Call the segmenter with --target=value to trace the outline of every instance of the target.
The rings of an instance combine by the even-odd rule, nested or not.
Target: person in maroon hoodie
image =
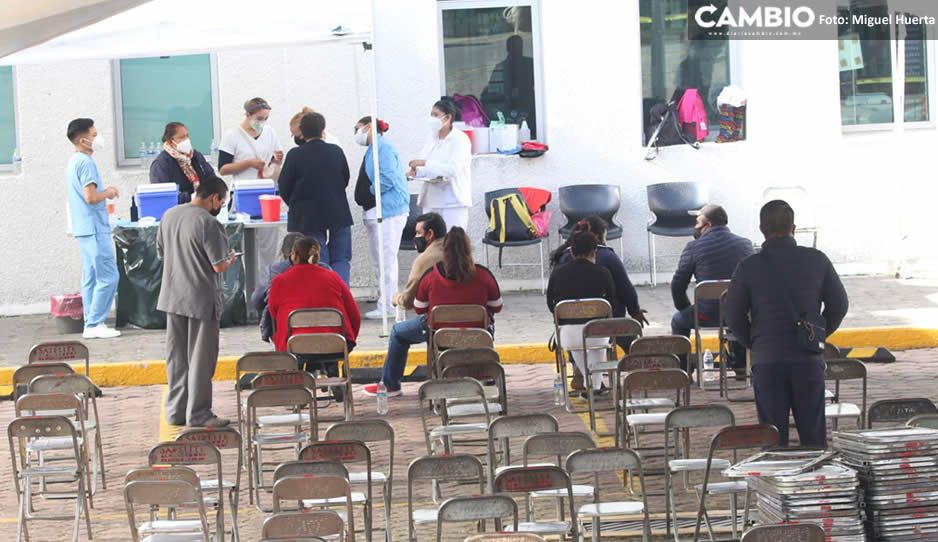
[[[272,280],[268,300],[268,308],[275,325],[273,341],[278,351],[287,351],[289,313],[297,309],[320,308],[334,308],[342,313],[344,328],[301,328],[292,330],[294,334],[311,333],[338,333],[345,336],[350,352],[355,345],[361,322],[361,314],[349,288],[335,272],[319,266],[319,245],[313,238],[304,237],[294,242],[290,256],[291,266]],[[302,360],[308,372],[320,367],[321,359],[305,356]],[[325,363],[326,374],[337,376],[337,363]]]
[[[425,273],[419,284],[414,304],[416,318],[397,323],[393,326],[389,340],[388,351],[384,366],[382,380],[390,397],[401,395],[401,381],[406,364],[410,345],[426,342],[428,331],[426,317],[436,305],[468,304],[486,306],[490,316],[502,309],[502,300],[498,284],[491,272],[483,266],[474,263],[471,252],[471,243],[463,228],[453,227],[443,240],[443,260]],[[364,394],[372,396],[376,395],[378,384],[371,384],[363,388]]]

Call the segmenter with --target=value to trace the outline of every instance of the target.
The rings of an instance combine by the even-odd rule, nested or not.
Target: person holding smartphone
[[[198,427],[225,427],[229,421],[218,417],[212,412],[212,380],[217,362],[219,346],[219,325],[222,313],[221,274],[237,263],[239,254],[229,249],[224,226],[215,218],[226,203],[228,188],[223,179],[213,176],[202,180],[195,192],[191,202],[168,210],[161,219],[157,239],[158,256],[163,260],[162,282],[157,309],[166,313],[167,382],[168,388],[165,410],[168,424]]]

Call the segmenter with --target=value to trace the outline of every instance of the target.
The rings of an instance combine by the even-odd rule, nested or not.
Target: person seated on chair
[[[502,298],[496,279],[486,267],[474,263],[471,252],[471,242],[463,229],[459,227],[453,227],[442,242],[443,260],[425,273],[420,281],[414,303],[416,318],[397,323],[392,328],[381,382],[385,385],[389,397],[401,396],[401,383],[406,365],[408,352],[411,345],[426,342],[429,333],[427,317],[437,305],[480,305],[487,308],[490,318],[502,309]],[[378,383],[363,387],[365,395],[373,396],[377,394]]]
[[[571,233],[582,231],[590,232],[597,241],[596,263],[605,268],[611,273],[615,287],[616,294],[611,301],[614,318],[624,317],[627,315],[639,322],[643,327],[649,323],[645,315],[646,311],[640,308],[637,292],[629,277],[622,261],[612,248],[605,245],[608,225],[604,219],[598,216],[592,216],[578,222],[573,228]],[[570,246],[570,238],[551,255],[551,266],[554,267],[566,264],[574,260]],[[619,345],[626,351],[634,338],[630,338],[626,341],[619,341]]]
[[[732,233],[728,227],[728,215],[720,205],[709,204],[697,211],[694,239],[685,246],[671,282],[671,292],[674,305],[677,310],[671,321],[672,334],[689,337],[694,327],[694,307],[686,293],[692,276],[697,283],[713,280],[729,280],[739,263],[753,253],[753,243],[748,239]],[[701,303],[699,320],[702,327],[719,327],[719,301]],[[733,341],[730,350],[729,368],[734,368],[738,377],[745,378],[746,348]],[[689,373],[693,371],[695,364],[683,359],[683,367]]]
[[[335,272],[319,266],[319,245],[314,239],[304,236],[294,242],[290,255],[291,266],[272,280],[268,297],[268,308],[275,326],[273,338],[277,351],[286,351],[290,332],[288,322],[290,313],[298,309],[325,308],[337,309],[343,316],[344,329],[332,328],[301,328],[292,330],[293,334],[312,333],[337,333],[345,336],[349,352],[354,348],[361,323],[360,311],[347,285]],[[324,370],[328,376],[338,376],[337,363],[334,356],[302,355],[298,356],[305,371]],[[338,400],[343,399],[337,395]]]
[[[415,236],[413,241],[418,254],[413,263],[404,289],[393,296],[392,301],[394,306],[405,311],[414,309],[414,302],[420,281],[425,273],[443,260],[443,240],[446,236],[447,226],[441,215],[432,212],[423,214],[417,217],[415,225]]]
[[[285,235],[282,244],[281,251],[282,261],[272,263],[264,270],[251,296],[251,302],[259,316],[259,324],[262,341],[270,342],[273,335],[273,322],[268,307],[268,296],[273,279],[288,269],[292,266],[291,257],[292,249],[295,242],[305,236],[301,233],[291,232]],[[327,264],[319,261],[318,266],[331,270]]]
[[[573,260],[568,263],[556,266],[551,273],[547,289],[547,305],[552,314],[559,301],[598,298],[604,299],[613,305],[616,295],[616,288],[612,275],[608,269],[597,263],[597,254],[598,246],[596,237],[585,228],[571,233],[568,243]],[[590,340],[588,355],[583,355],[584,348],[582,336],[582,330],[587,321],[561,321],[559,342],[565,350],[570,352],[574,362],[581,375],[586,375],[584,356],[590,364],[605,361],[604,350],[597,348],[608,344],[608,340],[598,338]],[[593,373],[591,377],[591,386],[595,393],[603,394],[609,389],[604,385],[602,373]]]

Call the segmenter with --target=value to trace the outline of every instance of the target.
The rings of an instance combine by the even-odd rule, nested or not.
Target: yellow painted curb
[[[877,328],[854,328],[839,330],[829,339],[836,345],[846,347],[884,347],[893,351],[938,347],[938,328],[881,327]],[[165,361],[160,360],[133,362],[95,363],[91,367],[91,377],[98,386],[105,387],[158,385],[166,383]],[[533,364],[554,362],[554,354],[548,350],[546,343],[497,345],[496,349],[504,364]],[[361,351],[351,353],[350,362],[351,368],[381,368],[384,362],[385,351]],[[214,381],[234,380],[236,357],[223,357],[218,360]],[[426,351],[422,349],[410,351],[409,366],[418,366],[426,363]],[[11,385],[14,367],[0,368],[0,386]],[[716,337],[708,334],[703,340],[703,349],[717,350]],[[83,367],[75,364],[75,370],[82,373]]]

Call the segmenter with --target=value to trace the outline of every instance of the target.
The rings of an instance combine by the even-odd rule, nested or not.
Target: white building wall
[[[480,239],[485,229],[482,193],[499,187],[529,185],[551,189],[575,183],[612,183],[622,188],[622,205],[617,219],[625,231],[624,259],[636,282],[647,280],[648,259],[645,229],[648,213],[644,186],[654,182],[689,180],[709,183],[713,200],[726,206],[733,230],[759,241],[757,216],[765,186],[798,184],[807,187],[818,208],[819,246],[846,270],[893,271],[903,251],[933,256],[935,244],[924,241],[938,191],[934,183],[938,137],[934,128],[843,134],[840,119],[836,41],[734,42],[735,79],[748,93],[747,141],[727,144],[706,143],[697,151],[687,147],[664,148],[656,160],[646,163],[641,145],[641,71],[637,0],[541,1],[541,32],[544,111],[550,152],[538,159],[486,156],[476,157],[473,168],[474,207],[469,234]],[[22,176],[0,174],[4,197],[0,214],[0,313],[47,309],[47,295],[79,290],[80,265],[76,243],[65,234],[63,169],[71,148],[63,135],[69,119],[90,115],[111,145],[95,157],[105,178],[123,190],[117,213],[125,215],[133,187],[146,179],[141,169],[116,168],[111,63],[101,59],[16,67],[20,148],[24,159]],[[342,140],[355,179],[363,149],[352,144],[353,122],[371,111],[371,58],[356,45],[330,44],[216,53],[222,130],[230,130],[241,118],[241,102],[257,94],[273,104],[271,121],[286,148],[292,145],[286,122],[302,105],[309,105],[327,115],[327,129]],[[377,2],[376,48],[379,115],[392,124],[387,138],[398,146],[403,162],[415,157],[424,140],[424,119],[441,91],[437,2],[433,0]],[[354,238],[353,283],[364,286],[371,271],[363,228],[357,226]],[[659,270],[667,274],[685,240],[659,240]],[[506,251],[506,261],[533,260],[536,251]],[[536,272],[497,271],[502,278],[533,278]],[[554,200],[554,230],[564,223]],[[931,54],[929,78],[938,75]],[[402,275],[410,264],[406,255]]]

